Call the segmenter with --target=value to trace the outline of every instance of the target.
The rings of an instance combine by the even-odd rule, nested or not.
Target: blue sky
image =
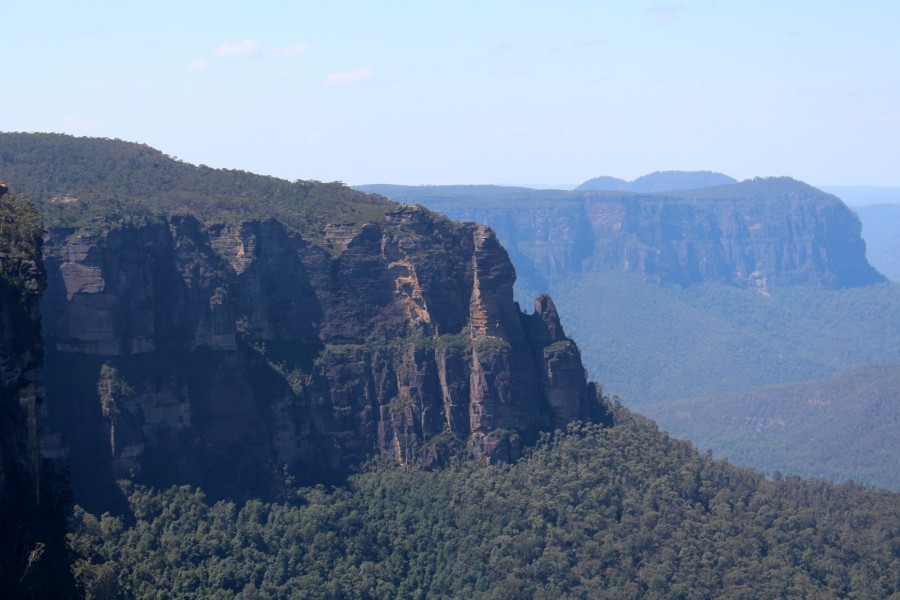
[[[767,1],[627,2],[623,1],[361,2],[356,1],[234,2],[55,2],[0,0],[3,90],[0,94],[0,130],[62,132],[143,142],[192,163],[243,169],[287,178],[416,184],[469,183],[574,184],[602,174],[630,179],[657,170],[717,170],[739,178],[787,174],[816,185],[900,186],[900,1]]]

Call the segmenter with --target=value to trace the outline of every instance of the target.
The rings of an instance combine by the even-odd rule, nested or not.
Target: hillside
[[[850,366],[889,363],[900,361],[900,317],[900,285],[889,283],[843,290],[820,290],[796,286],[774,290],[768,296],[719,284],[706,284],[685,289],[649,284],[637,277],[611,273],[591,273],[569,277],[552,288],[562,315],[572,315],[563,322],[583,349],[588,370],[609,390],[669,428],[671,418],[656,411],[676,400],[788,382],[816,379]]]
[[[900,448],[895,442],[900,426],[900,364],[852,368],[820,380],[737,392],[723,397],[708,397],[681,401],[665,407],[671,435],[693,439],[701,448],[710,447],[736,464],[753,465],[769,473],[776,471],[829,478],[840,481],[852,478],[859,483],[882,486],[900,492],[900,475],[896,467],[900,462]]]
[[[26,195],[36,204],[48,227],[83,227],[100,220],[145,218],[159,214],[189,214],[206,223],[237,223],[248,220],[274,218],[316,242],[323,243],[328,235],[324,228],[327,224],[356,226],[378,219],[395,205],[382,198],[360,194],[337,182],[297,181],[293,182],[236,170],[214,169],[182,162],[145,145],[109,139],[81,138],[58,134],[0,133],[0,176],[18,193]]]
[[[900,591],[900,566],[895,537],[900,524],[900,495],[848,485],[842,486],[787,478],[777,483],[698,453],[685,443],[672,440],[645,420],[617,407],[615,425],[605,428],[578,425],[541,439],[532,453],[515,464],[478,467],[470,462],[427,472],[376,466],[349,479],[347,486],[328,491],[320,487],[299,489],[289,502],[210,502],[201,491],[188,486],[160,491],[128,486],[129,501],[135,520],[75,512],[74,547],[85,557],[74,566],[80,580],[95,598],[118,591],[128,597],[185,597],[200,591],[217,597],[254,596],[273,598],[694,598],[886,598]]]

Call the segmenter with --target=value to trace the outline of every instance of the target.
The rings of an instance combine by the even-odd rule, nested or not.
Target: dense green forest
[[[0,187],[0,275],[9,286],[20,293],[37,293],[40,287],[39,279],[42,230],[41,219],[33,205],[19,194],[6,194],[6,187]]]
[[[217,169],[182,162],[145,145],[106,139],[80,138],[59,134],[0,133],[0,177],[15,191],[28,195],[37,206],[47,227],[89,225],[97,221],[124,221],[158,213],[186,213],[210,223],[275,218],[317,241],[323,238],[325,224],[359,224],[378,219],[395,205],[383,198],[361,194],[338,182],[290,181],[237,170]]]
[[[185,486],[160,491],[126,485],[131,516],[92,515],[76,508],[70,539],[79,557],[74,569],[89,598],[350,598],[762,598],[767,597],[886,598],[900,591],[900,496],[886,492],[794,478],[772,481],[704,455],[658,431],[652,423],[616,405],[614,427],[574,424],[566,432],[545,435],[528,456],[514,465],[477,466],[467,461],[436,471],[407,471],[387,465],[373,465],[337,489],[303,488],[279,503],[208,501],[201,490]]]

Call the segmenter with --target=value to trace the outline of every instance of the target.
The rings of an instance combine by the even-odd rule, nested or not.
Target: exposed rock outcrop
[[[40,455],[38,442],[39,406],[43,353],[38,302],[45,283],[45,278],[41,258],[41,233],[33,213],[23,214],[29,207],[22,203],[12,203],[7,198],[0,199],[0,470],[0,497],[5,496],[14,478],[19,488],[30,488],[30,502],[37,504],[39,500],[39,485]],[[0,197],[6,193],[6,186],[0,186]],[[32,223],[22,222],[29,217]]]
[[[29,203],[20,197],[5,195],[5,186],[0,185],[0,257],[0,591],[0,596],[11,598],[75,598],[74,584],[69,568],[65,534],[65,513],[62,502],[66,492],[64,484],[44,465],[40,455],[39,438],[44,351],[39,310],[39,297],[45,282],[41,258],[42,232],[37,214]]]
[[[379,453],[402,463],[442,461],[457,447],[486,462],[514,459],[537,433],[577,419],[606,418],[597,390],[588,385],[576,346],[565,337],[550,298],[538,298],[535,314],[523,314],[513,299],[514,269],[490,228],[453,223],[420,208],[400,207],[380,222],[359,226],[353,234],[341,228],[343,250],[335,255],[271,219],[205,228],[191,216],[160,217],[144,225],[95,231],[56,229],[50,231],[49,283],[43,306],[48,347],[48,415],[44,438],[45,454],[70,461],[76,480],[131,475],[156,484],[190,481],[216,492],[258,494],[277,485],[281,464],[303,479],[319,482]]]

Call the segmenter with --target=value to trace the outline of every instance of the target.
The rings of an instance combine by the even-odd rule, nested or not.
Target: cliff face
[[[702,282],[716,282],[764,288],[769,285],[799,284],[835,288],[869,284],[883,279],[866,261],[860,223],[854,214],[836,198],[798,188],[777,199],[723,198],[708,197],[609,202],[593,201],[586,202],[586,210],[597,239],[610,240],[594,257],[603,266],[639,272],[649,279],[686,285]]]
[[[4,597],[16,598],[75,597],[74,583],[69,568],[65,534],[66,516],[63,504],[66,493],[65,486],[41,461],[39,440],[44,352],[38,300],[45,283],[41,254],[42,232],[37,214],[31,205],[20,197],[6,196],[6,187],[0,182],[0,588]]]
[[[650,281],[683,285],[712,282],[764,289],[772,285],[808,285],[827,288],[854,287],[884,280],[866,261],[859,219],[838,199],[797,181],[783,178],[748,181],[699,190],[640,195],[611,192],[510,192],[505,195],[495,191],[487,207],[466,197],[461,189],[388,187],[377,191],[397,200],[421,203],[452,218],[490,224],[514,256],[519,271],[537,290],[561,275],[593,270],[637,272]],[[374,186],[361,188],[376,191]]]
[[[205,228],[190,216],[161,217],[141,225],[91,230],[54,229],[48,242],[48,287],[42,305],[48,349],[47,420],[43,442],[45,455],[69,461],[75,480],[133,475],[152,483],[197,482],[213,492],[246,493],[277,486],[282,466],[303,479],[322,481],[378,453],[403,463],[441,461],[460,446],[484,462],[515,459],[529,437],[576,419],[605,418],[595,388],[587,383],[577,347],[565,337],[550,298],[538,298],[534,314],[523,314],[513,300],[514,269],[493,233],[485,226],[453,224],[422,209],[403,207],[388,213],[385,221],[338,233],[345,248],[337,254],[311,244],[273,219]]]
[[[23,203],[16,204],[3,197],[8,190],[0,183],[0,412],[0,494],[3,499],[15,488],[17,494],[28,489],[27,497],[16,500],[37,504],[40,461],[38,438],[38,418],[43,349],[37,300],[44,286],[44,273],[41,260],[41,238],[35,214],[22,214],[27,208]],[[34,219],[31,223],[23,222],[27,215]]]

